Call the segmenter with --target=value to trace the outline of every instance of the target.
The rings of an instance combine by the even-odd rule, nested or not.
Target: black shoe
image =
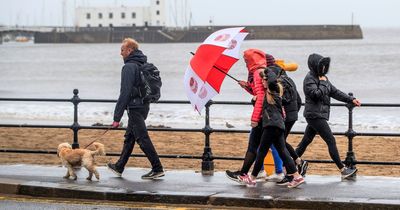
[[[298,167],[298,173],[303,177],[305,177],[308,167],[308,162],[304,160],[302,160],[300,165],[296,166]]]
[[[283,186],[287,185],[293,180],[293,176],[286,176],[280,181],[275,183],[278,185]]]
[[[358,169],[353,169],[345,167],[343,171],[341,173],[341,177],[342,179],[346,179],[348,178],[357,172]]]
[[[164,171],[155,171],[151,170],[151,171],[141,176],[142,179],[156,179],[164,176],[165,175]]]
[[[110,163],[106,163],[108,164],[106,165],[109,170],[110,170],[115,174],[120,177],[122,176],[122,172],[123,172],[122,170],[118,170],[115,165],[115,164]]]
[[[233,172],[229,170],[226,170],[226,176],[230,179],[236,182],[241,183],[243,182],[239,179],[240,174],[241,175],[242,175],[240,171],[235,171]]]

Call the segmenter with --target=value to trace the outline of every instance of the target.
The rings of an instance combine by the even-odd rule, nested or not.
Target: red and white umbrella
[[[184,77],[184,85],[186,93],[194,109],[200,113],[201,111],[209,100],[220,92],[220,88],[225,77],[232,66],[239,60],[240,46],[243,41],[248,34],[248,32],[244,30],[244,27],[237,27],[233,28],[228,28],[217,31],[211,34],[198,48],[191,60]]]

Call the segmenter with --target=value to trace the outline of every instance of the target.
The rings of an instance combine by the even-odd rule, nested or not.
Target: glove
[[[120,124],[119,122],[114,121],[111,126],[113,127],[111,128],[118,128]]]

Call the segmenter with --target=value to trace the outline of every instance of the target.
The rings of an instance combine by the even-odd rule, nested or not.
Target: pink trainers
[[[247,187],[255,187],[256,185],[256,181],[251,179],[251,177],[247,174],[243,175],[242,175],[238,177],[241,182],[241,183],[246,184]]]
[[[305,182],[305,181],[302,176],[298,176],[300,177],[294,178],[290,183],[289,181],[288,188],[295,188],[299,186]]]

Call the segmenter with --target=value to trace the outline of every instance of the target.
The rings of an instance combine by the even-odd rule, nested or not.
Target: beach
[[[69,129],[37,128],[0,128],[0,148],[7,149],[45,150],[56,151],[58,144],[65,142],[72,143],[73,137],[73,132]],[[204,145],[204,135],[200,133],[172,132],[149,132],[156,149],[159,154],[189,155],[202,156]],[[400,153],[400,138],[390,137],[355,137],[353,140],[353,150],[358,161],[399,161]],[[248,134],[240,134],[212,133],[210,137],[212,152],[214,156],[243,157],[247,148]],[[79,144],[82,149],[88,144],[95,139],[104,144],[107,152],[116,153],[120,152],[123,144],[123,140],[124,131],[115,131],[111,130],[102,136],[103,130],[79,130]],[[62,165],[56,154],[52,154],[0,153],[0,164],[28,164],[51,165]],[[359,170],[358,175],[379,176],[400,176],[400,166],[365,165],[361,164],[356,166]],[[190,170],[201,171],[201,159],[188,159],[162,158],[161,160],[166,170]],[[327,147],[323,140],[318,137],[316,137],[303,156],[304,159],[321,160],[330,160]],[[334,164],[324,164],[310,163],[309,166],[308,174],[328,175],[339,175],[338,170]],[[240,169],[242,161],[214,160],[215,170],[219,171]],[[346,156],[348,140],[343,136],[336,136],[336,140],[342,161]],[[146,158],[136,157],[129,160],[127,167],[137,167],[150,168],[150,165]],[[116,161],[119,157],[102,156],[104,157],[96,157],[97,165],[103,166],[109,161]],[[290,135],[287,141],[295,147],[301,139],[302,135]],[[143,154],[136,143],[133,154]]]

